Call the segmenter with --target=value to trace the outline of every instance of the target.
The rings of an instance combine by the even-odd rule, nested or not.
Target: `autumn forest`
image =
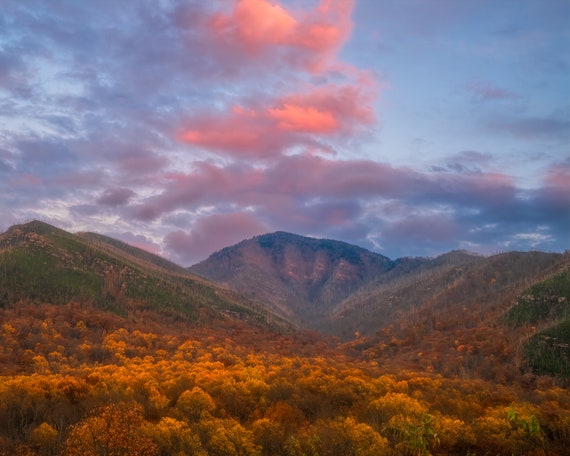
[[[333,277],[347,280],[352,267],[375,264],[382,271],[367,275],[359,269],[360,285],[336,303],[321,277],[315,308],[299,290],[295,296],[305,306],[296,308],[285,299],[264,305],[264,291],[249,295],[227,281],[224,285],[114,240],[90,233],[71,234],[40,222],[13,227],[0,236],[0,455],[96,456],[101,455],[285,455],[290,456],[441,455],[565,455],[570,437],[570,305],[570,259],[567,254],[501,256],[492,260],[456,255],[437,262],[417,259],[390,263],[385,258],[361,259],[368,254],[332,244],[312,244],[296,239],[307,269],[312,254],[333,271],[326,279],[334,291]],[[264,251],[278,263],[293,250],[289,238],[284,251],[274,243],[254,252],[257,259]],[[242,269],[242,281],[255,280],[255,274]],[[225,252],[224,261],[230,266],[230,252]]]

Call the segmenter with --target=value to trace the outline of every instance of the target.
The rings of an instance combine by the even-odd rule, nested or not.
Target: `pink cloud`
[[[242,44],[248,51],[253,52],[264,46],[286,43],[297,25],[297,20],[282,7],[271,3],[265,0],[238,0],[231,14],[218,13],[212,19],[211,25],[214,31],[219,35]]]
[[[160,195],[149,198],[141,205],[130,208],[132,214],[135,218],[147,221],[155,219],[164,213],[179,208],[197,208],[205,205],[230,201],[245,202],[250,196],[251,192],[256,192],[258,188],[262,186],[265,178],[262,172],[256,168],[232,167],[221,167],[205,162],[194,163],[195,171],[188,173],[171,173],[164,176],[164,190]]]
[[[225,214],[216,214],[198,219],[194,224],[190,232],[179,230],[169,233],[165,238],[165,244],[168,251],[182,264],[190,264],[204,259],[213,252],[227,246],[232,245],[244,239],[267,232],[267,228],[252,214],[248,212],[236,212]]]
[[[302,66],[312,72],[320,72],[350,34],[352,27],[350,17],[354,4],[354,0],[324,0],[314,9],[303,11],[289,11],[278,3],[265,0],[236,0],[232,12],[220,12],[211,16],[210,25],[213,34],[218,37],[218,46],[229,47],[252,58],[264,54],[273,59],[277,53],[288,62],[296,66]]]
[[[266,117],[253,108],[245,108],[235,104],[230,111],[220,115],[209,114],[200,114],[184,121],[185,126],[179,132],[177,137],[179,141],[199,146],[211,151],[239,157],[267,157],[279,153],[291,144],[291,139],[286,137],[277,130],[273,121],[268,122]]]
[[[39,187],[43,185],[42,179],[36,175],[28,173],[24,173],[22,174],[16,175],[10,179],[10,185],[11,187],[23,189],[31,187]]]
[[[199,120],[193,124],[191,129],[185,130],[178,135],[178,140],[188,143],[204,147],[210,149],[236,153],[240,155],[265,155],[265,151],[261,148],[262,140],[262,129],[253,125],[249,125],[248,122],[242,122],[234,118],[223,118],[208,122]]]
[[[570,195],[570,164],[566,165],[562,164],[557,164],[556,166],[552,166],[547,172],[544,180],[546,185],[549,187],[564,189],[568,190],[568,195]]]
[[[568,220],[570,221],[569,213],[570,215],[570,165],[561,163],[548,169],[543,180],[543,186],[538,190],[540,195],[541,204],[545,207],[549,206],[558,212]]]
[[[233,0],[231,10],[200,14],[209,28],[206,38],[206,50],[223,62],[234,61],[236,75],[244,68],[259,68],[259,75],[254,76],[261,82],[267,77],[271,78],[275,72],[291,76],[274,85],[273,95],[260,97],[247,93],[237,105],[233,99],[233,106],[221,112],[197,112],[183,120],[176,136],[178,140],[212,152],[242,158],[266,158],[279,156],[293,147],[312,148],[330,153],[330,144],[322,144],[323,137],[339,139],[352,135],[375,122],[374,105],[378,88],[375,78],[367,72],[358,70],[337,60],[337,52],[352,30],[351,14],[354,7],[354,0],[322,0],[315,7],[307,9],[287,8],[278,2],[266,0]],[[319,79],[314,78],[314,73],[319,73]]]
[[[411,171],[403,169],[395,169],[389,166],[370,161],[337,161],[309,155],[285,156],[269,167],[241,166],[221,167],[207,163],[200,163],[194,172],[167,175],[168,183],[161,195],[149,199],[141,206],[136,207],[134,215],[138,218],[148,220],[156,218],[168,211],[185,208],[192,209],[222,201],[226,203],[266,208],[272,213],[281,211],[293,217],[293,210],[296,204],[306,198],[320,197],[345,199],[372,196],[390,196],[412,194],[423,185],[421,176]]]
[[[277,125],[285,129],[302,131],[328,133],[343,132],[350,132],[356,128],[371,124],[375,121],[373,105],[376,98],[376,91],[367,86],[362,87],[356,84],[347,84],[345,85],[330,85],[310,88],[305,92],[290,94],[278,99],[275,103],[280,107],[268,109],[270,117],[276,118],[281,122]]]
[[[186,120],[185,125],[178,134],[177,139],[183,142],[203,147],[208,150],[241,157],[268,157],[281,154],[293,145],[316,146],[320,136],[350,136],[361,129],[374,123],[375,117],[373,104],[377,94],[368,87],[347,84],[305,88],[304,92],[294,93],[270,100],[257,107],[244,107],[236,104],[227,112],[221,115],[207,114],[200,114]]]
[[[338,122],[331,112],[318,110],[316,107],[306,107],[289,104],[285,104],[282,108],[268,109],[268,116],[277,120],[277,128],[281,130],[291,131],[318,133],[328,133],[338,128]]]
[[[275,191],[300,197],[307,195],[316,195],[344,199],[378,195],[383,196],[402,195],[410,192],[414,192],[418,185],[416,181],[421,180],[421,176],[413,171],[403,168],[394,168],[389,165],[367,160],[338,160],[308,155],[298,155],[289,157],[285,157],[275,166],[266,170],[267,181]]]
[[[235,165],[224,167],[206,163],[199,163],[194,172],[165,175],[165,185],[161,194],[147,199],[143,204],[130,209],[137,219],[151,220],[171,211],[178,210],[194,211],[210,205],[248,207],[271,218],[283,214],[292,219],[297,216],[306,217],[310,213],[306,208],[319,206],[332,201],[392,200],[397,199],[410,205],[427,204],[465,205],[475,207],[494,207],[511,202],[516,196],[516,188],[510,178],[499,173],[453,174],[434,175],[405,168],[396,168],[389,165],[367,160],[336,160],[306,154],[302,155],[283,156],[270,165]]]

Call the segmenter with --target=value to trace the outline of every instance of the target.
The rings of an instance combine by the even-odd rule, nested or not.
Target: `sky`
[[[111,236],[188,266],[208,257],[212,252],[259,234],[280,231],[353,243],[394,259],[405,256],[434,256],[459,248],[485,255],[514,250],[564,251],[570,247],[570,6],[569,0],[125,0],[0,0],[0,230],[38,218],[71,232],[92,231]]]

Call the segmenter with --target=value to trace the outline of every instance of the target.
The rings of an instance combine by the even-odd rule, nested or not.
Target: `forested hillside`
[[[271,318],[265,309],[254,305],[235,293],[220,288],[157,256],[103,236],[90,234],[74,235],[39,221],[35,221],[24,225],[14,226],[0,236],[0,305],[5,307],[23,301],[40,301],[54,304],[83,303],[127,317],[144,318],[144,314],[159,315],[161,319],[182,320],[191,325],[200,324],[211,319],[226,318],[231,315],[268,322]]]
[[[92,234],[73,235],[37,221],[9,229],[0,240],[0,455],[16,455],[202,455],[364,456],[383,455],[565,455],[570,437],[570,395],[567,382],[568,269],[565,255],[552,262],[546,254],[510,254],[492,259],[493,269],[483,267],[487,260],[456,252],[438,260],[409,259],[392,262],[384,275],[399,269],[426,279],[420,284],[438,288],[422,306],[409,306],[371,336],[356,334],[347,341],[293,327],[265,308],[189,274],[184,269],[119,242]],[[519,289],[518,275],[532,269],[535,281]],[[557,353],[555,364],[541,355],[533,358],[538,349]],[[495,285],[507,301],[483,301],[493,295]],[[430,279],[430,267],[447,271]],[[379,276],[366,282],[379,287],[383,279]]]

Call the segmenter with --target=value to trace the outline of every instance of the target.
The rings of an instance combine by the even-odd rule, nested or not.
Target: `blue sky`
[[[88,230],[114,236],[188,266],[214,251],[254,235],[279,230],[352,242],[390,257],[433,256],[457,248],[486,254],[510,250],[564,251],[570,243],[570,3],[566,0],[378,0],[272,0],[145,0],[141,2],[4,0],[0,24],[0,229],[38,218],[73,232]]]

